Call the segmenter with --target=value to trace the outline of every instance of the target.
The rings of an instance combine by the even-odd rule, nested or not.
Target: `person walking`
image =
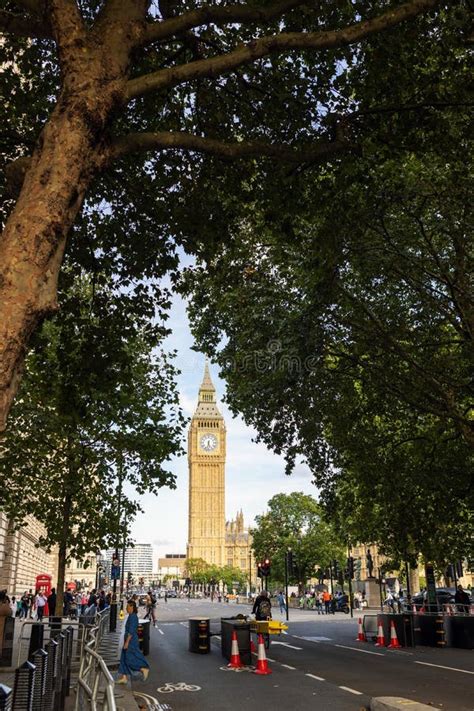
[[[37,621],[40,622],[43,620],[44,613],[44,609],[47,602],[47,597],[43,592],[39,591],[38,592],[35,598],[35,602],[37,617]]]
[[[128,616],[126,621],[124,637],[124,643],[120,658],[118,683],[121,684],[126,684],[135,671],[141,671],[146,682],[149,672],[149,665],[142,652],[139,646],[137,604],[132,600],[127,601],[127,610]]]
[[[252,614],[255,614],[255,619],[261,621],[271,619],[272,616],[271,611],[271,603],[268,594],[267,590],[262,590],[258,596],[255,600],[252,610]]]
[[[56,612],[56,601],[57,603],[56,594],[56,589],[52,588],[50,593],[48,597],[48,601],[49,617],[54,617]]]
[[[153,627],[156,627],[156,619],[155,615],[156,603],[156,598],[151,589],[150,589],[146,596],[146,608],[147,612],[146,613],[145,618],[149,618],[152,623],[153,623]]]
[[[456,607],[456,611],[465,614],[469,614],[470,606],[470,599],[469,594],[464,591],[462,585],[458,584],[454,599]]]
[[[331,610],[331,597],[330,593],[327,590],[323,592],[323,600],[324,604],[325,612],[326,615],[330,614]]]
[[[166,604],[168,601],[168,595],[167,590],[165,590],[164,595],[164,600]]]
[[[286,613],[286,605],[285,598],[282,591],[279,591],[277,599],[279,604],[280,612],[280,614]]]
[[[20,618],[22,618],[27,619],[28,615],[29,605],[29,596],[27,592],[25,591],[21,599],[21,611]]]

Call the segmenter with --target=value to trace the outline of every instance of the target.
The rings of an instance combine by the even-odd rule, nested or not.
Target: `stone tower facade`
[[[226,564],[225,555],[226,532],[225,509],[225,480],[226,430],[224,420],[216,404],[216,392],[206,363],[202,384],[199,390],[198,404],[192,419],[188,435],[189,501],[189,512],[187,558],[203,558],[207,563],[222,566]]]

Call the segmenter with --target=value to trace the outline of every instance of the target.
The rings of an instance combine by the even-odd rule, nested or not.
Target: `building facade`
[[[57,578],[56,563],[56,552],[54,548],[50,554],[39,546],[39,540],[47,534],[43,525],[32,516],[27,516],[26,525],[17,530],[10,528],[8,518],[0,511],[0,590],[6,589],[9,594],[17,596],[31,589],[34,590],[37,576],[41,574],[52,575],[53,586]]]
[[[148,586],[154,581],[153,568],[153,552],[152,545],[142,543],[125,549],[123,572],[126,581],[130,572],[134,584]],[[110,549],[106,551],[105,558],[110,567],[110,565],[115,553],[115,549]],[[122,559],[123,551],[119,550],[119,558],[122,565]]]
[[[216,403],[216,392],[210,376],[208,365],[206,364],[202,383],[199,389],[198,404],[191,421],[188,437],[189,500],[187,558],[200,558],[210,564],[221,567],[228,565],[239,568],[248,574],[251,569],[250,533],[245,529],[242,510],[238,513],[236,519],[226,523],[225,508],[226,425]]]

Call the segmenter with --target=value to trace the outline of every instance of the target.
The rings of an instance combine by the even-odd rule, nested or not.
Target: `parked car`
[[[440,609],[443,605],[450,604],[454,604],[454,598],[456,590],[454,587],[450,588],[436,588],[436,598]],[[419,610],[423,605],[427,604],[428,598],[428,594],[426,590],[425,591],[417,593],[412,596],[412,602]],[[471,603],[472,605],[474,602],[474,597],[471,590],[465,590],[470,597]]]
[[[177,598],[178,596],[176,590],[172,589],[170,589],[166,591],[167,593],[167,597],[170,598]]]

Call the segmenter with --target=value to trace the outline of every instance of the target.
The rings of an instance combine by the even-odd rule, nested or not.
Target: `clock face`
[[[207,452],[211,452],[215,450],[217,446],[218,440],[217,442],[217,437],[213,434],[203,434],[200,438],[200,445],[201,449]]]

